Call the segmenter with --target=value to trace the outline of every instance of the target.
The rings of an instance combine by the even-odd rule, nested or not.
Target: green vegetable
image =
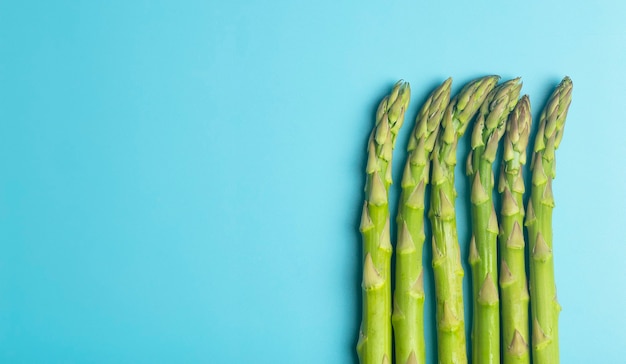
[[[456,224],[455,204],[456,192],[454,186],[454,172],[458,139],[464,134],[469,122],[500,78],[497,76],[488,76],[473,81],[466,85],[456,97],[452,99],[445,112],[441,130],[434,149],[432,161],[430,218],[433,232],[433,265],[437,303],[436,308],[439,363],[467,363],[465,338],[462,282],[464,273],[461,263]]]
[[[390,364],[392,356],[391,299],[390,264],[392,249],[390,238],[390,231],[388,201],[388,191],[392,182],[391,161],[397,133],[402,125],[410,97],[410,88],[408,83],[399,81],[394,87],[390,95],[384,98],[379,106],[376,117],[376,123],[370,136],[368,147],[368,158],[366,170],[365,202],[363,208],[360,228],[363,240],[363,258],[362,297],[363,313],[357,350],[361,364]]]
[[[558,316],[561,308],[557,301],[554,271],[553,252],[552,213],[554,206],[554,201],[552,189],[552,181],[555,177],[555,152],[558,147],[563,136],[563,130],[569,106],[571,101],[572,82],[567,76],[555,89],[541,115],[538,133],[535,140],[533,157],[531,162],[532,178],[531,198],[528,203],[526,222],[530,244],[529,248],[530,260],[530,286],[532,325],[532,344],[533,364],[555,364],[559,363],[558,338]]]
[[[526,94],[519,101],[509,117],[504,138],[504,149],[502,165],[500,173],[499,189],[502,203],[499,242],[501,259],[500,264],[501,311],[502,350],[504,364],[530,364],[528,310],[529,298],[525,265],[525,242],[523,232],[523,220],[524,216],[523,197],[525,190],[522,168],[526,161],[526,148],[528,144],[531,122],[531,115],[529,98]]]
[[[397,223],[398,227],[398,239],[396,257],[396,279],[392,320],[394,331],[396,363],[426,363],[424,332],[424,293],[422,259],[422,251],[425,238],[424,231],[425,188],[429,181],[430,155],[434,147],[444,112],[450,100],[451,79],[448,79],[433,92],[421,108],[409,140],[407,161],[404,171]]]
[[[500,326],[499,297],[497,285],[497,245],[498,223],[492,196],[494,180],[492,169],[501,138],[504,134],[507,117],[518,101],[521,85],[518,78],[499,85],[490,92],[481,107],[472,133],[471,148],[467,161],[467,173],[471,182],[471,211],[473,234],[470,245],[469,262],[472,268],[473,296],[472,363],[500,363]]]

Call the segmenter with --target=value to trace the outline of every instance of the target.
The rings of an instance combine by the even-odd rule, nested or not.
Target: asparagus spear
[[[437,305],[436,309],[439,363],[467,363],[465,339],[462,281],[463,277],[456,225],[455,206],[454,170],[456,163],[457,141],[464,133],[470,120],[498,81],[499,76],[489,76],[472,81],[463,88],[460,93],[452,99],[445,111],[441,130],[434,149],[432,159],[432,176],[431,201],[429,213],[433,232],[433,264]]]
[[[518,78],[501,84],[489,93],[478,114],[472,135],[470,152],[467,161],[467,173],[471,181],[471,211],[473,234],[470,245],[469,262],[472,268],[473,294],[472,361],[476,363],[500,363],[500,341],[499,298],[497,286],[497,244],[498,224],[492,196],[494,176],[492,170],[500,140],[504,133],[508,115],[517,103],[521,87]]]
[[[566,76],[552,94],[540,117],[539,129],[535,140],[533,157],[531,162],[532,178],[531,196],[528,205],[526,219],[530,244],[529,248],[530,260],[530,284],[532,327],[532,345],[533,363],[540,364],[555,364],[559,362],[558,341],[558,316],[561,308],[557,301],[554,271],[553,252],[552,213],[554,206],[554,201],[552,189],[552,181],[555,177],[555,151],[558,147],[563,136],[563,129],[571,99],[572,81]]]
[[[449,102],[451,81],[450,77],[432,93],[421,108],[409,140],[407,161],[404,172],[397,224],[399,231],[396,258],[396,282],[392,320],[394,330],[396,363],[425,363],[424,317],[424,294],[422,260],[422,251],[425,238],[424,231],[425,188],[429,180],[430,154],[433,150],[444,112]]]
[[[383,99],[378,108],[375,125],[369,139],[366,172],[365,200],[362,213],[360,229],[363,240],[363,268],[362,293],[363,313],[357,348],[361,364],[390,364],[392,356],[391,299],[390,264],[392,249],[390,241],[388,198],[389,187],[392,183],[391,162],[397,133],[402,125],[410,97],[410,88],[408,83],[399,81],[388,96]]]
[[[522,168],[526,161],[526,149],[528,142],[531,123],[531,115],[529,98],[526,94],[519,101],[509,117],[504,138],[504,149],[502,165],[500,173],[499,190],[502,202],[499,244],[501,257],[499,282],[501,287],[502,337],[503,341],[502,345],[503,359],[503,364],[530,364],[528,307],[529,299],[525,266],[525,244],[523,232],[523,220],[524,216],[523,197],[525,190],[522,172]]]

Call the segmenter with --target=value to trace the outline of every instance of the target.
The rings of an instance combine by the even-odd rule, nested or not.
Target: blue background
[[[537,116],[550,91],[567,74],[576,85],[565,137],[557,154],[559,174],[554,184],[557,206],[554,216],[556,273],[561,305],[561,355],[563,363],[621,362],[626,354],[624,237],[626,190],[624,100],[626,88],[626,3],[619,1],[328,1],[21,1],[0,1],[0,363],[352,363],[360,317],[360,241],[357,228],[363,195],[365,148],[376,105],[398,78],[412,82],[412,104],[398,141],[394,179],[399,180],[408,133],[419,106],[429,92],[449,75],[455,79],[453,92],[474,77],[495,73],[506,79],[521,75]],[[461,162],[458,171],[460,239],[465,251],[468,242],[467,189]],[[435,363],[432,318],[427,331],[430,363]],[[427,315],[432,316],[432,300],[427,303]]]

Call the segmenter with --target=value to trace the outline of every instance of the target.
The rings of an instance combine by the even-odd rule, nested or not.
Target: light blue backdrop
[[[496,73],[506,78],[521,76],[537,115],[551,89],[567,74],[573,79],[575,89],[565,137],[558,153],[558,176],[554,186],[557,203],[554,219],[556,272],[561,305],[561,353],[563,363],[621,363],[626,353],[624,236],[626,191],[624,99],[626,95],[626,3],[619,1],[220,1],[0,1],[0,363],[355,363],[354,349],[360,317],[360,243],[357,226],[363,196],[365,145],[376,105],[399,77],[411,82],[413,94],[407,125],[412,124],[419,105],[435,85],[452,75],[455,91],[475,76]],[[466,183],[459,179],[460,235],[464,247],[468,241]],[[395,158],[403,162],[409,125],[401,133]],[[429,361],[434,364],[433,326],[428,322]]]

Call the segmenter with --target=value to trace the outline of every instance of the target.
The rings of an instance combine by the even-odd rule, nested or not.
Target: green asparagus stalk
[[[467,173],[471,182],[471,211],[473,234],[470,245],[469,260],[472,269],[473,303],[472,350],[472,362],[477,363],[493,364],[500,362],[500,323],[499,298],[497,284],[497,244],[498,224],[492,196],[494,180],[492,169],[501,138],[504,134],[507,117],[518,101],[521,85],[518,78],[499,85],[489,93],[478,114],[472,134],[471,149],[467,161]]]
[[[429,181],[430,155],[434,147],[444,112],[450,100],[451,79],[447,79],[444,83],[434,90],[421,108],[409,140],[407,160],[401,185],[402,189],[397,220],[398,236],[396,259],[396,282],[394,294],[394,306],[392,320],[394,331],[396,363],[418,364],[426,362],[424,331],[424,293],[422,259],[422,253],[425,237],[424,230],[425,188]]]
[[[529,298],[525,265],[525,242],[523,232],[523,220],[524,216],[523,197],[525,190],[522,168],[526,161],[526,148],[528,144],[531,122],[531,114],[529,98],[526,94],[519,101],[509,117],[504,138],[504,150],[498,189],[502,200],[499,242],[501,259],[499,280],[501,291],[501,318],[503,364],[530,364],[528,310]]]
[[[389,219],[388,198],[389,187],[392,183],[391,162],[397,133],[402,125],[410,97],[410,88],[408,83],[399,81],[388,96],[383,99],[378,108],[375,125],[369,139],[366,172],[365,200],[362,213],[360,228],[363,240],[362,313],[362,320],[357,348],[361,364],[391,364],[392,354],[391,299],[390,264],[392,250]]]
[[[558,316],[561,308],[557,300],[554,272],[553,251],[552,214],[554,203],[552,188],[552,181],[555,177],[555,151],[558,147],[563,137],[563,131],[568,109],[571,101],[572,81],[566,76],[552,94],[540,117],[539,129],[535,140],[533,157],[531,162],[532,180],[531,196],[528,205],[525,223],[528,229],[530,262],[530,286],[532,325],[532,344],[533,364],[559,364],[558,333]]]
[[[463,298],[462,282],[464,273],[461,263],[456,223],[455,205],[456,193],[454,185],[454,172],[458,139],[464,134],[469,122],[500,78],[497,76],[489,76],[472,81],[463,88],[460,93],[452,99],[445,111],[441,130],[432,154],[431,199],[429,214],[433,232],[433,266],[435,283],[438,349],[439,364],[453,364],[467,363],[465,338]]]

